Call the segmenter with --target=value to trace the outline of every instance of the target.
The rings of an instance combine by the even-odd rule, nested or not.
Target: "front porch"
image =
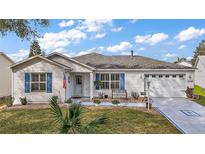
[[[93,92],[94,88],[93,81],[93,72],[70,72],[66,73],[67,84],[65,92],[65,97],[66,99],[73,98],[87,98],[92,99],[93,97]]]

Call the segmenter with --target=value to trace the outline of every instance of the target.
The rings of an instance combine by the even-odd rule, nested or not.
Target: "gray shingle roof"
[[[91,54],[81,55],[83,56],[74,57],[72,58],[80,62],[95,68],[100,69],[192,69],[191,67],[183,66],[172,63],[161,61],[145,57],[139,56],[106,56],[101,54],[95,53],[89,53]]]

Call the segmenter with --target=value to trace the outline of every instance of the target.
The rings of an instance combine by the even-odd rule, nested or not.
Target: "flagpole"
[[[66,100],[66,93],[67,85],[65,87],[65,97],[64,104]],[[65,74],[65,80],[66,78],[66,72]],[[67,82],[65,83],[67,84]]]

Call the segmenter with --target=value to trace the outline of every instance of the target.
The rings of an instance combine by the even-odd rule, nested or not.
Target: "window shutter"
[[[30,93],[30,73],[25,73],[25,93]]]
[[[120,89],[123,90],[125,89],[125,75],[126,74],[122,73],[120,75]]]
[[[47,73],[47,93],[52,93],[52,73]]]
[[[99,81],[100,79],[100,74],[98,73],[96,73],[96,81]],[[99,90],[99,86],[97,84],[96,86],[96,90]]]

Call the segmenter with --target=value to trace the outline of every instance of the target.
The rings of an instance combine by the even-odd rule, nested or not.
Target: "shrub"
[[[98,97],[101,99],[103,99],[104,95],[104,93],[102,92],[98,92]]]
[[[14,98],[15,97],[10,97],[12,96],[8,97],[7,107],[9,107],[13,106]]]
[[[186,91],[185,91],[187,98],[193,98],[194,89],[192,88],[187,87]]]
[[[21,97],[19,98],[22,105],[27,105],[28,102],[26,97]]]
[[[66,102],[64,103],[68,104],[72,104],[73,103],[72,99],[68,99],[64,101]]]
[[[120,104],[119,100],[113,100],[112,103],[113,105],[117,105]]]
[[[100,104],[101,102],[99,99],[95,99],[93,102],[96,104]]]
[[[132,98],[137,99],[139,98],[139,94],[136,92],[131,92],[131,94]]]

